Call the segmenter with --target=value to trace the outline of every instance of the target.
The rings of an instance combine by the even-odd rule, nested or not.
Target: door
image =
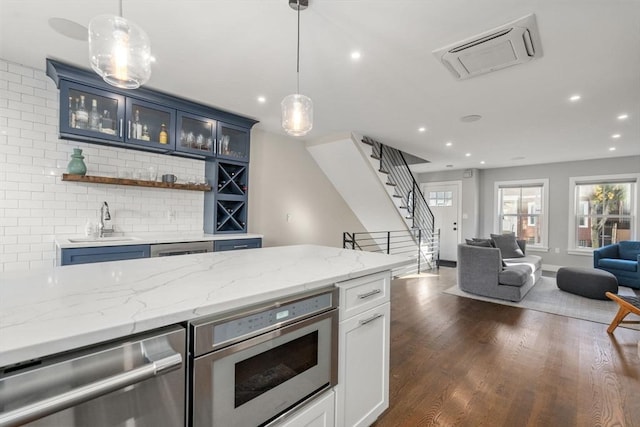
[[[422,190],[426,200],[434,216],[435,229],[440,231],[440,259],[443,261],[457,261],[457,244],[461,242],[461,211],[459,201],[459,195],[461,192],[461,182],[457,181],[450,182],[428,183],[422,185]]]

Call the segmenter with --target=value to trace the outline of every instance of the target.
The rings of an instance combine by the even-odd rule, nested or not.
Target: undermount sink
[[[74,243],[80,243],[97,242],[95,243],[104,242],[125,242],[134,241],[139,239],[133,237],[113,236],[108,237],[100,237],[102,238],[94,237],[70,238],[68,240],[69,242]]]

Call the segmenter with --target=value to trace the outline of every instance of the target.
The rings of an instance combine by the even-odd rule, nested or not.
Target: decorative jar
[[[68,165],[67,170],[68,174],[81,175],[85,175],[87,171],[86,165],[83,160],[85,156],[82,156],[82,149],[78,148],[73,149],[74,153],[71,156],[71,160]]]

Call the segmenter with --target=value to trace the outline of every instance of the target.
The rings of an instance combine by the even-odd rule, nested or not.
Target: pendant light
[[[299,85],[300,59],[300,11],[307,8],[309,0],[288,0],[291,8],[297,11],[298,17],[297,50],[297,93],[286,96],[281,103],[282,117],[282,127],[289,135],[296,136],[304,136],[313,128],[313,104],[310,98],[304,95],[300,94]]]
[[[123,18],[122,9],[122,0],[119,0],[119,16],[109,15],[100,15],[93,18],[89,25],[89,55],[91,68],[109,84],[123,89],[135,89],[148,81],[151,74],[151,57],[149,37],[137,24]]]

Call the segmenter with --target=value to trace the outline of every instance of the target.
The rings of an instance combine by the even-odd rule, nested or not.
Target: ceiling
[[[411,167],[418,172],[473,168],[488,168],[587,159],[640,155],[640,0],[310,0],[310,7],[301,13],[300,90],[314,101],[314,128],[303,140],[311,141],[350,131],[363,134],[432,162]],[[123,0],[123,14],[148,32],[156,62],[147,86],[257,119],[259,129],[285,135],[280,126],[280,100],[296,90],[296,13],[282,0]],[[65,36],[48,25],[49,18],[64,18],[86,26],[94,15],[118,12],[118,0],[0,0],[0,58],[44,70],[46,56],[88,68],[88,44]],[[536,15],[543,52],[539,59],[466,80],[456,81],[431,52],[532,13]],[[461,122],[461,116],[480,114],[483,119],[470,123]],[[578,103],[567,100],[574,93],[582,96]],[[360,51],[360,60],[351,60],[352,51]],[[622,113],[629,114],[626,120],[616,119]],[[259,95],[267,100],[259,104]]]

